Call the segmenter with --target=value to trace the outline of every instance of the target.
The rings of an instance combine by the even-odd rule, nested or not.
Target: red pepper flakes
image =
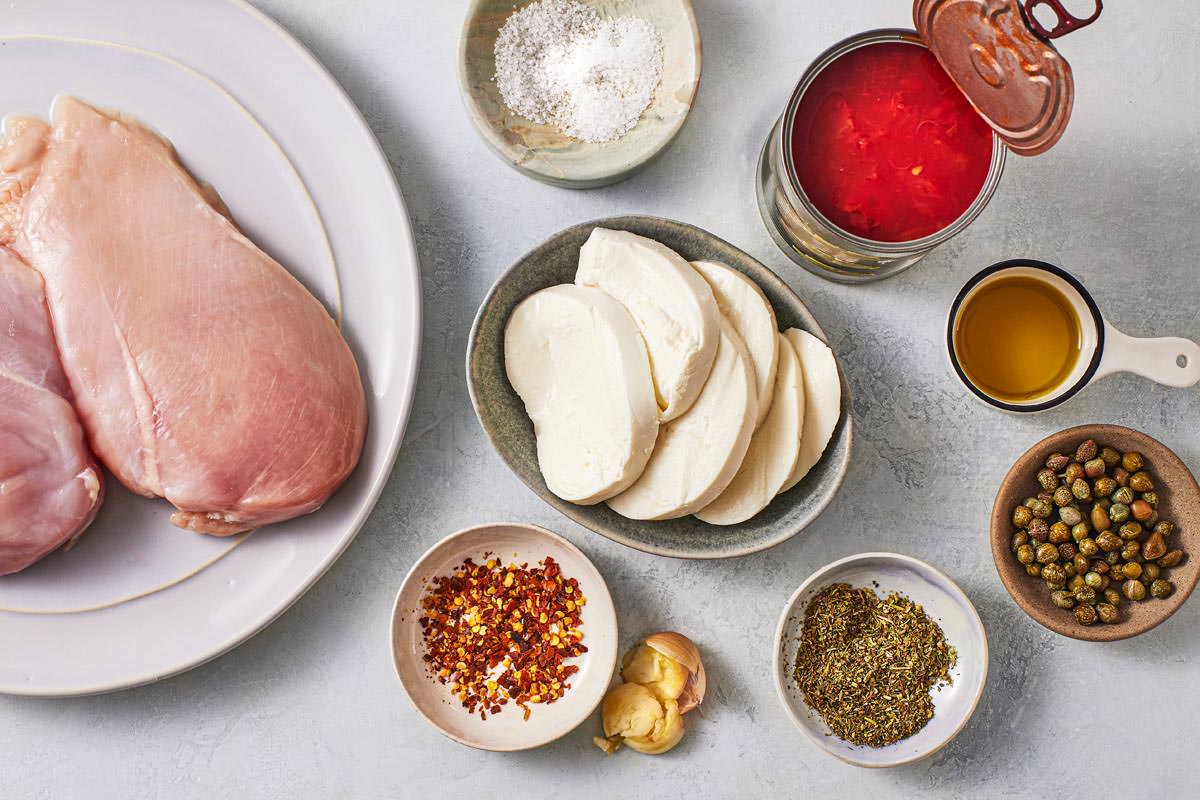
[[[423,615],[417,620],[423,631],[426,669],[441,683],[448,684],[459,701],[472,714],[478,710],[482,719],[501,712],[510,701],[523,710],[524,720],[530,718],[530,704],[553,703],[572,687],[568,680],[580,667],[563,663],[588,651],[581,630],[581,607],[587,604],[576,579],[564,577],[557,562],[548,556],[532,568],[528,563],[503,565],[485,552],[486,563],[478,565],[469,557],[450,575],[435,577],[422,601]]]

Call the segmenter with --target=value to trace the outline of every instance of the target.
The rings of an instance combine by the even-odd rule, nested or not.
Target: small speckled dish
[[[701,72],[701,38],[690,0],[584,0],[585,4],[595,7],[603,17],[636,16],[649,20],[662,36],[664,52],[663,76],[654,98],[637,125],[620,139],[606,143],[588,143],[565,136],[552,126],[539,124],[514,114],[503,104],[495,79],[494,47],[500,27],[514,11],[527,4],[528,0],[472,0],[468,8],[460,43],[459,83],[469,116],[485,142],[499,157],[522,173],[541,181],[566,188],[594,188],[618,182],[646,166],[669,145],[685,123],[699,85]]]
[[[1195,556],[1200,548],[1200,485],[1182,460],[1161,442],[1139,431],[1117,425],[1089,424],[1060,431],[1040,441],[1019,458],[1006,475],[998,491],[991,519],[991,548],[1000,579],[1018,606],[1037,622],[1059,634],[1080,640],[1101,642],[1124,639],[1144,633],[1165,621],[1183,605],[1200,580],[1200,560]],[[1052,453],[1072,454],[1081,441],[1089,438],[1123,452],[1140,451],[1154,480],[1160,517],[1177,525],[1168,542],[1168,550],[1181,549],[1186,553],[1184,562],[1163,572],[1177,587],[1168,598],[1121,603],[1121,620],[1114,624],[1080,625],[1072,612],[1055,607],[1043,580],[1028,576],[1010,549],[1014,529],[1011,518],[1014,507],[1041,490],[1035,476]]]
[[[418,712],[448,738],[473,748],[505,752],[537,748],[569,733],[595,712],[608,688],[616,665],[618,637],[615,609],[605,581],[587,557],[566,539],[539,527],[517,523],[492,523],[462,530],[438,542],[413,565],[398,592],[391,622],[391,644],[395,668],[404,690]],[[587,601],[583,608],[581,629],[588,652],[568,662],[581,667],[571,680],[572,688],[554,703],[533,705],[530,719],[523,721],[522,712],[510,703],[501,713],[484,719],[468,713],[451,694],[448,686],[437,682],[425,669],[423,636],[418,622],[422,599],[433,577],[450,574],[468,556],[480,562],[486,552],[506,562],[534,564],[550,555],[560,564],[563,576],[576,578]]]
[[[986,631],[971,601],[951,579],[927,563],[911,557],[893,553],[863,553],[832,562],[814,573],[792,594],[779,619],[772,653],[773,673],[779,699],[799,729],[815,744],[828,753],[852,765],[871,768],[895,767],[916,762],[937,752],[955,738],[967,724],[982,695],[988,671],[989,652]],[[805,611],[811,598],[827,586],[841,581],[857,588],[870,587],[882,596],[891,591],[900,592],[924,607],[927,614],[941,626],[947,640],[957,651],[957,665],[950,670],[952,683],[933,690],[934,715],[924,728],[908,738],[882,748],[855,746],[833,735],[818,714],[809,708],[792,676],[799,636],[802,630]]]
[[[839,363],[842,403],[840,419],[820,461],[797,486],[774,499],[765,510],[741,525],[716,527],[692,517],[661,521],[641,521],[624,518],[605,505],[579,506],[560,499],[547,488],[539,468],[532,425],[521,400],[507,379],[503,355],[504,329],[513,310],[526,297],[542,288],[574,281],[580,248],[596,227],[628,231],[660,241],[690,261],[709,260],[728,264],[753,278],[773,304],[780,329],[799,327],[827,342],[826,335],[800,299],[778,276],[747,254],[708,232],[684,223],[654,217],[632,216],[605,219],[574,226],[558,233],[523,257],[497,280],[480,307],[469,338],[466,365],[469,390],[479,421],[502,459],[540,497],[572,520],[619,543],[650,553],[681,558],[707,559],[736,557],[767,549],[797,534],[823,511],[841,485],[850,460],[852,431],[850,392]]]

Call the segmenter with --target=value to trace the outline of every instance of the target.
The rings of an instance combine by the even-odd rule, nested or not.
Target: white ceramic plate
[[[818,570],[797,589],[785,607],[779,620],[772,655],[775,684],[781,701],[800,730],[820,748],[846,762],[861,767],[892,767],[914,762],[931,755],[946,745],[963,729],[973,713],[983,692],[988,668],[988,644],[985,629],[972,603],[952,580],[923,561],[896,553],[865,553],[838,560]],[[851,745],[833,735],[817,713],[809,708],[791,676],[807,603],[824,587],[840,581],[857,587],[870,587],[882,595],[895,590],[923,606],[927,614],[941,626],[949,644],[957,649],[957,665],[950,671],[952,683],[933,690],[934,713],[928,724],[913,736],[882,748]]]
[[[616,665],[617,647],[617,621],[614,607],[604,579],[586,556],[566,539],[539,527],[516,523],[495,523],[464,529],[442,540],[425,553],[410,570],[398,593],[391,623],[391,644],[396,671],[406,694],[418,712],[448,738],[471,747],[495,751],[517,751],[541,746],[569,733],[595,712],[608,688]],[[581,668],[571,679],[572,689],[554,703],[533,705],[529,720],[524,720],[521,711],[511,704],[485,720],[468,713],[452,695],[447,685],[439,683],[427,672],[423,661],[424,645],[419,622],[422,599],[432,578],[449,574],[469,556],[481,564],[486,553],[493,553],[499,560],[535,564],[550,555],[560,564],[564,576],[577,579],[586,601],[581,613],[583,640],[589,651],[568,662]]]
[[[323,509],[309,516],[231,540],[205,537],[173,528],[166,502],[133,497],[110,478],[108,498],[96,522],[71,552],[54,554],[21,574],[0,578],[0,692],[39,695],[92,694],[150,682],[193,667],[238,645],[277,617],[317,580],[349,544],[367,517],[390,471],[410,407],[416,376],[420,331],[419,270],[407,215],[387,161],[355,107],[314,58],[272,21],[239,0],[179,4],[148,0],[16,0],[0,15],[0,72],[21,78],[0,84],[0,113],[45,113],[60,91],[131,113],[169,137],[192,172],[218,189],[241,227],[307,285],[342,322],[366,384],[370,416],[365,452],[356,472]]]

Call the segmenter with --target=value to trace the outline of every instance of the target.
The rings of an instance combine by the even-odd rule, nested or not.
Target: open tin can
[[[1062,136],[1070,117],[1074,94],[1071,69],[1049,41],[1090,23],[1099,16],[1102,0],[1095,0],[1095,13],[1088,19],[1074,17],[1056,0],[914,0],[915,30],[893,29],[870,31],[848,38],[825,51],[806,70],[762,149],[756,183],[760,211],[771,237],[792,260],[821,277],[842,282],[863,282],[882,279],[900,272],[967,227],[981,213],[998,187],[1007,151],[1033,156],[1050,148]],[[992,131],[991,157],[977,194],[952,221],[912,239],[877,239],[834,222],[803,184],[794,146],[797,120],[808,91],[828,67],[856,50],[891,42],[928,49],[973,110]],[[1033,12],[1040,6],[1046,6],[1056,20],[1050,28],[1040,24]]]

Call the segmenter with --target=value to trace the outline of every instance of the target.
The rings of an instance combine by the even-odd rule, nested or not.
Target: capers
[[[1046,468],[1056,473],[1062,472],[1070,463],[1070,459],[1066,456],[1060,453],[1053,453],[1047,460],[1045,464]]]
[[[1026,528],[1034,518],[1032,511],[1027,507],[1022,505],[1016,507],[1013,512],[1012,519],[1012,524],[1018,528]]]
[[[1071,456],[1054,452],[1035,475],[1038,492],[1013,509],[1010,548],[1029,576],[1042,578],[1056,607],[1074,610],[1079,624],[1115,624],[1121,621],[1120,604],[1125,600],[1141,601],[1148,596],[1168,597],[1175,588],[1163,572],[1179,564],[1185,558],[1182,549],[1168,550],[1166,539],[1174,533],[1174,523],[1159,518],[1159,499],[1142,453],[1124,453],[1090,439],[1080,443]]]
[[[1128,522],[1121,525],[1117,532],[1122,539],[1129,541],[1138,540],[1142,535],[1144,530],[1140,524],[1136,522]]]
[[[1158,566],[1164,568],[1171,568],[1176,566],[1183,560],[1183,551],[1176,549],[1169,552],[1157,560]]]
[[[1127,599],[1137,601],[1143,600],[1146,596],[1147,591],[1145,585],[1139,581],[1134,579],[1128,579],[1122,585],[1121,589],[1123,594]]]
[[[1168,597],[1174,590],[1174,586],[1170,581],[1163,579],[1159,579],[1152,582],[1150,586],[1150,595],[1159,599]]]
[[[1064,590],[1058,590],[1051,593],[1052,602],[1059,608],[1068,609],[1075,607],[1076,601],[1072,593]]]
[[[1148,560],[1156,560],[1161,558],[1167,554],[1167,547],[1163,535],[1156,531],[1147,539],[1141,550],[1141,554]]]
[[[1059,513],[1060,518],[1063,523],[1069,526],[1074,526],[1083,520],[1082,514],[1078,508],[1072,505],[1060,508]]]
[[[1130,510],[1133,518],[1141,522],[1147,521],[1154,515],[1154,509],[1150,504],[1146,503],[1144,499],[1137,499],[1130,506]]]
[[[1142,471],[1132,473],[1129,480],[1129,488],[1137,492],[1147,492],[1154,490],[1154,485],[1148,474]]]

